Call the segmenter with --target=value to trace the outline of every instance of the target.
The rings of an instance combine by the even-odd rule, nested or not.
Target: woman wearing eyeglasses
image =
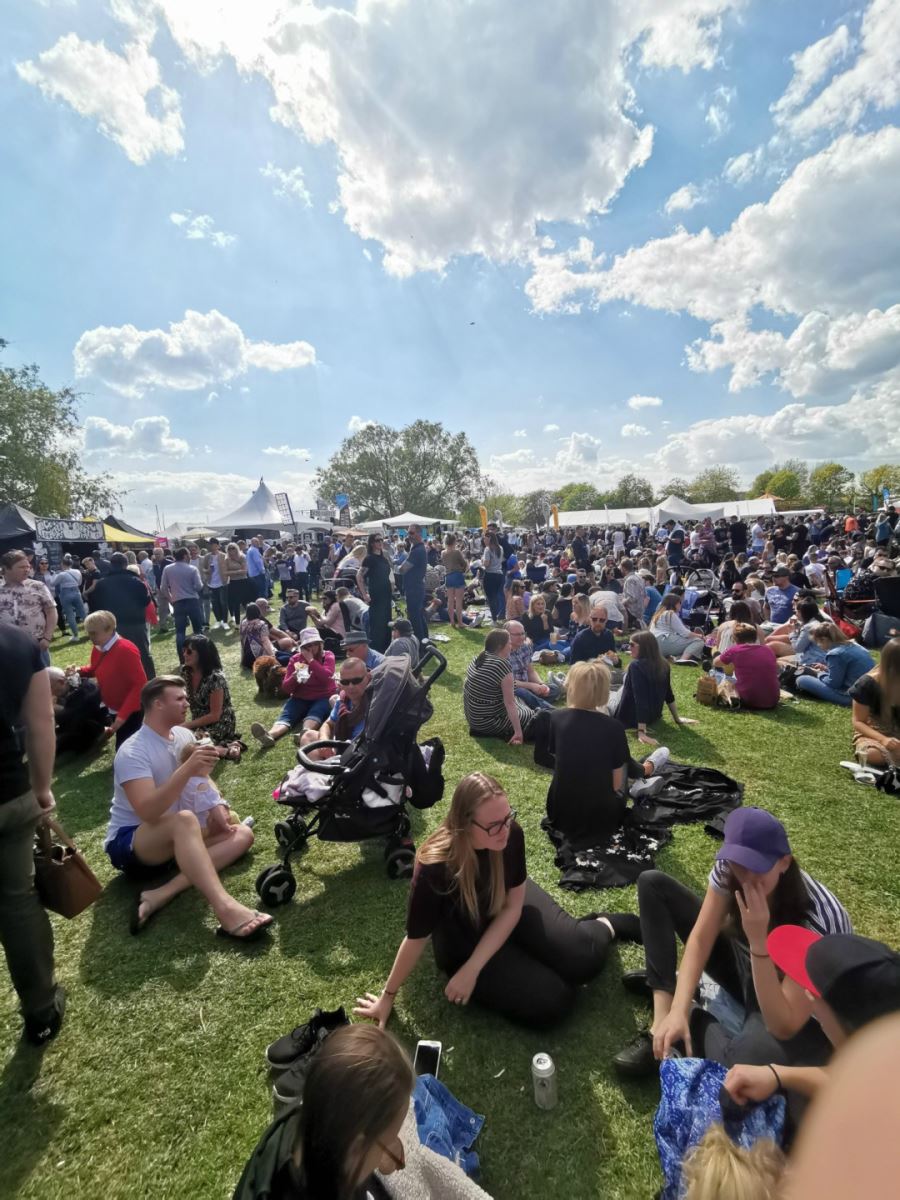
[[[471,999],[513,1020],[535,1027],[545,1027],[563,1018],[574,1003],[576,988],[599,974],[616,933],[630,937],[636,934],[637,919],[620,913],[614,923],[603,915],[576,921],[528,877],[523,833],[502,787],[494,778],[478,771],[463,778],[456,787],[446,819],[419,849],[408,904],[406,933],[381,994],[359,997],[354,1012],[386,1025],[397,994],[421,958],[430,937],[437,967],[450,977],[443,993],[451,1003],[466,1005]]]

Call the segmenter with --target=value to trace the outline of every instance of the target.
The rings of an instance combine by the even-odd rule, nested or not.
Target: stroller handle
[[[421,676],[420,683],[423,694],[427,694],[431,687],[447,668],[447,661],[445,657],[430,641],[425,647],[424,651],[419,659],[415,669],[416,674],[420,675],[424,666],[432,660],[436,661],[437,666],[426,676]]]
[[[343,773],[345,769],[341,764],[331,764],[310,759],[307,753],[325,748],[333,749],[338,752],[342,752],[350,743],[346,741],[332,740],[323,740],[310,743],[304,747],[297,748],[297,760],[308,770],[327,775],[338,775]]]

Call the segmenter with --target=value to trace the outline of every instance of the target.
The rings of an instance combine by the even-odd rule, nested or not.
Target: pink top
[[[321,660],[315,659],[307,663],[301,654],[296,654],[290,659],[282,685],[282,690],[285,694],[295,698],[311,700],[331,696],[337,689],[334,679],[335,657],[331,651],[324,651]],[[296,672],[303,667],[307,667],[309,671],[309,678],[303,682],[296,681]]]
[[[777,705],[780,697],[777,659],[770,647],[760,644],[733,644],[719,656],[721,664],[734,664],[736,688],[742,704],[748,708],[771,709]]]

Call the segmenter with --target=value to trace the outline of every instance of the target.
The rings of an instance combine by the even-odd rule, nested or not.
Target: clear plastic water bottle
[[[558,1101],[558,1090],[556,1068],[552,1059],[547,1053],[541,1052],[534,1056],[532,1063],[532,1072],[535,1102],[538,1107],[545,1110],[553,1109]]]

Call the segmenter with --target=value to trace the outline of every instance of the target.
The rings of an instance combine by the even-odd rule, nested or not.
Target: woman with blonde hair
[[[664,658],[671,658],[681,663],[700,662],[704,645],[703,635],[688,628],[681,619],[679,612],[681,608],[683,597],[675,593],[668,593],[662,600],[650,623],[650,631],[658,642],[660,651]]]
[[[220,568],[227,590],[226,594],[229,613],[234,622],[235,627],[239,627],[241,621],[240,612],[243,604],[244,608],[255,600],[255,594],[248,582],[247,559],[235,542],[227,544],[225,556]]]
[[[784,1154],[771,1139],[761,1138],[748,1149],[737,1145],[729,1136],[721,1124],[713,1124],[701,1140],[685,1157],[682,1170],[683,1200],[770,1200],[778,1194],[786,1163]]]
[[[848,638],[833,621],[823,620],[811,632],[812,641],[824,654],[824,663],[812,664],[811,669],[815,674],[798,676],[796,682],[798,693],[849,708],[853,702],[853,688],[857,681],[875,668],[875,662],[871,654],[862,646]]]
[[[471,999],[511,1019],[535,1027],[545,1027],[563,1018],[573,1005],[577,987],[598,975],[617,930],[609,919],[598,915],[577,922],[528,877],[523,833],[501,783],[486,773],[475,772],[459,780],[445,820],[419,849],[408,903],[406,933],[381,994],[360,997],[354,1012],[386,1025],[396,996],[420,960],[430,938],[438,968],[450,977],[443,993],[451,1003],[466,1005]]]

